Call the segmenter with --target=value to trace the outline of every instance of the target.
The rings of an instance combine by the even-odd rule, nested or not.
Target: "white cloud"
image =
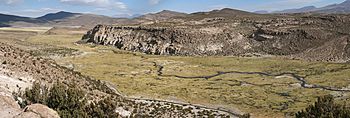
[[[127,7],[123,2],[112,0],[60,0],[60,2],[68,4],[79,5],[95,6],[100,7],[106,8],[110,8],[114,9],[112,8],[123,9],[127,9]]]
[[[153,5],[159,4],[160,0],[149,0],[149,2],[152,6]]]
[[[20,2],[23,0],[0,0],[0,4],[4,4],[3,3],[7,5],[12,5]]]

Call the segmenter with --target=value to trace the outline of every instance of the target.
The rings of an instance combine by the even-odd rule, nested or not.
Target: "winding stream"
[[[167,77],[173,77],[185,79],[206,79],[206,80],[219,76],[227,74],[237,74],[256,75],[267,76],[271,77],[286,76],[290,77],[298,81],[302,88],[316,89],[320,89],[332,91],[343,92],[350,92],[350,89],[337,88],[335,87],[325,86],[314,84],[309,83],[304,79],[307,77],[303,77],[295,73],[290,73],[286,72],[278,74],[274,74],[263,72],[249,72],[233,71],[229,71],[225,72],[219,71],[215,74],[202,76],[189,76],[171,75],[164,75],[162,71],[163,71],[164,67],[163,66],[158,64],[155,62],[153,62],[155,67],[157,67],[158,68],[157,73],[158,76]],[[252,85],[256,85],[257,84],[247,83],[249,82],[244,82]]]

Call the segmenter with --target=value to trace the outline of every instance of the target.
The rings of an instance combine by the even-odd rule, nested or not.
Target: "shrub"
[[[26,101],[18,104],[24,107],[27,105],[27,100],[30,103],[38,103],[46,105],[51,108],[57,111],[62,118],[85,118],[89,117],[108,118],[114,118],[119,116],[115,111],[117,104],[114,99],[110,97],[103,99],[99,101],[93,101],[89,104],[86,99],[84,91],[79,89],[73,85],[70,88],[63,84],[56,82],[49,90],[46,86],[41,86],[40,83],[33,83],[32,89],[26,89],[25,94],[21,95]],[[13,94],[16,95],[18,94]]]
[[[66,95],[66,88],[63,84],[59,83],[55,83],[51,89],[50,90],[48,97],[47,104],[48,102],[47,106],[51,108],[57,109],[61,109],[65,106],[64,103],[65,105]]]
[[[34,103],[46,104],[47,93],[48,91],[47,87],[43,86],[41,86],[39,82],[34,82],[36,83],[33,83],[32,89],[28,89],[28,87],[25,91],[25,98],[30,101]]]
[[[96,101],[90,104],[89,107],[86,107],[86,111],[90,117],[105,118],[114,118],[118,117],[119,114],[116,113],[115,110],[117,107],[116,103],[114,101],[111,97],[109,97],[97,102]]]
[[[238,118],[250,118],[250,114],[248,113],[249,114],[244,114]]]
[[[350,109],[346,108],[345,105],[341,105],[334,103],[334,99],[333,96],[329,95],[321,97],[318,97],[318,98],[314,105],[310,105],[309,107],[304,110],[300,111],[299,112],[295,114],[296,118],[350,118]]]

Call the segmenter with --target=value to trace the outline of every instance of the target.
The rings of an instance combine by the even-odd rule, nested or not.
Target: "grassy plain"
[[[249,74],[226,74],[208,79],[198,78],[186,79],[173,76],[159,76],[159,65],[165,67],[161,70],[162,75],[195,76],[203,76],[216,74],[219,71],[263,72],[276,74],[286,72],[295,73],[301,76],[305,76],[305,80],[309,83],[325,86],[329,86],[341,88],[350,88],[350,64],[342,64],[319,62],[310,62],[298,60],[291,60],[279,57],[254,58],[232,57],[195,57],[147,55],[140,53],[123,51],[112,47],[91,45],[89,44],[80,45],[73,43],[81,39],[81,35],[48,35],[40,34],[35,36],[30,37],[25,41],[34,46],[42,47],[32,51],[33,53],[54,59],[60,64],[71,68],[93,78],[110,82],[114,84],[122,93],[128,96],[174,100],[227,108],[249,113],[256,117],[283,117],[306,107],[315,101],[317,96],[329,94],[336,95],[339,102],[349,101],[349,96],[347,92],[336,92],[319,89],[312,89],[300,87],[299,81],[287,76],[282,76],[278,77]],[[56,53],[68,53],[53,56]]]

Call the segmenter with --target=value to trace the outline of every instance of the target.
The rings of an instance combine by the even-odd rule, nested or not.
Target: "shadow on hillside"
[[[12,25],[4,24],[0,23],[0,28],[5,27],[10,27]]]

